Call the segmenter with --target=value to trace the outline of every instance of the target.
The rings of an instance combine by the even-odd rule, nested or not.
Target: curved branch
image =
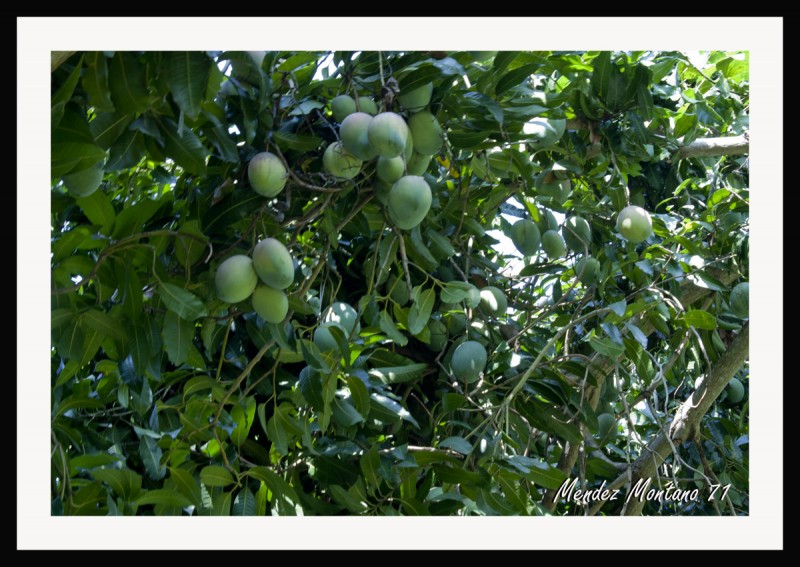
[[[701,420],[735,374],[744,364],[749,354],[749,322],[742,329],[731,344],[728,349],[716,363],[700,386],[678,409],[675,417],[669,427],[668,435],[662,432],[651,442],[645,451],[633,464],[633,472],[630,486],[635,486],[639,480],[647,479],[656,474],[658,468],[671,453],[674,445],[693,439]],[[625,516],[640,515],[646,500],[632,498],[625,512]]]
[[[613,370],[615,366],[615,361],[603,355],[597,354],[592,357],[588,368],[595,378],[596,385],[587,385],[587,394],[589,405],[593,410],[597,408],[600,392],[606,378]],[[713,291],[708,288],[701,287],[687,279],[681,283],[680,303],[685,306],[690,306]],[[582,445],[567,442],[558,465],[559,470],[569,475],[576,463]],[[707,269],[711,275],[726,285],[730,285],[738,277],[736,273],[708,267]],[[543,504],[548,510],[553,511],[558,502],[555,500],[558,490],[548,490],[544,497]],[[645,335],[652,333],[654,328],[651,322],[643,317],[637,324]],[[670,451],[670,443],[665,443],[664,449]]]

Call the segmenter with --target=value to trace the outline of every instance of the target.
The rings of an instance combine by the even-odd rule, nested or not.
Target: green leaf
[[[232,513],[233,516],[256,516],[256,502],[255,495],[246,487],[240,490],[233,502]]]
[[[129,114],[105,112],[100,112],[89,124],[89,129],[96,144],[105,150],[109,149],[119,138],[128,126],[133,120],[133,116]]]
[[[232,492],[226,492],[216,491],[213,497],[213,504],[211,512],[212,516],[222,516],[226,517],[230,515],[232,496]]]
[[[627,323],[625,326],[631,333],[634,339],[641,345],[643,349],[647,349],[647,337],[641,329],[635,325],[631,323]]]
[[[162,335],[163,343],[169,359],[173,364],[178,365],[183,364],[187,359],[194,335],[194,323],[181,318],[175,311],[170,310],[165,313],[162,331]]]
[[[84,56],[86,64],[86,69],[81,81],[83,88],[89,96],[90,102],[98,112],[113,112],[114,108],[108,83],[108,70],[107,59],[103,53],[98,51],[86,53]]]
[[[145,68],[137,59],[135,55],[124,51],[117,51],[110,65],[108,82],[111,92],[111,97],[117,109],[126,113],[141,113],[148,109],[151,103],[151,99],[147,89],[146,81]]]
[[[234,480],[231,474],[225,467],[216,465],[209,465],[200,470],[200,479],[203,484],[209,487],[224,487],[234,483]]]
[[[152,489],[143,494],[135,501],[138,506],[151,505],[151,504],[181,507],[191,506],[193,503],[183,494],[170,489]]]
[[[509,89],[520,84],[534,73],[541,67],[541,63],[531,63],[512,70],[505,74],[497,83],[495,90],[495,95],[499,96]]]
[[[202,505],[201,492],[201,488],[195,476],[186,470],[178,468],[170,467],[170,478],[178,488],[183,496],[189,499],[192,505],[198,507]]]
[[[591,347],[597,352],[610,358],[615,359],[619,358],[624,353],[624,347],[616,343],[610,339],[605,338],[591,337],[589,340]]]
[[[156,440],[149,436],[144,436],[140,438],[139,449],[139,453],[147,473],[150,478],[157,481],[162,479],[166,474],[166,467],[160,463],[163,454],[162,450],[158,445]]]
[[[96,453],[92,454],[85,454],[79,455],[70,459],[69,464],[70,472],[71,476],[75,476],[81,471],[94,469],[100,467],[118,463],[122,457],[106,453]]]
[[[159,285],[159,293],[162,300],[168,309],[174,312],[187,321],[193,321],[198,318],[207,315],[206,308],[200,299],[190,292],[176,285],[162,281]]]
[[[597,97],[603,99],[607,94],[613,70],[613,65],[611,61],[611,51],[601,51],[597,57],[592,61],[593,69],[591,80],[591,86],[594,93]]]
[[[381,330],[394,342],[401,346],[405,346],[408,342],[408,339],[399,330],[396,326],[391,316],[387,311],[382,311],[379,316],[379,325]]]
[[[142,479],[140,475],[128,469],[97,469],[92,472],[94,478],[108,484],[117,495],[127,500],[134,499],[139,493],[141,489]]]
[[[472,452],[473,448],[472,444],[462,437],[456,436],[451,436],[438,443],[438,447],[451,449],[463,455],[468,455]]]
[[[236,427],[231,435],[231,439],[238,448],[246,441],[255,418],[256,406],[257,406],[255,397],[250,396],[246,398],[244,407],[242,406],[241,401],[234,406],[231,411],[231,417],[236,424]]]
[[[103,408],[105,404],[104,404],[99,400],[81,395],[74,395],[68,397],[61,401],[56,408],[54,417],[57,417],[66,413],[69,411],[82,408],[89,409],[96,409]]]
[[[277,411],[276,414],[268,421],[266,430],[267,436],[272,443],[276,451],[282,455],[287,455],[289,452],[289,443],[290,435],[284,428],[277,416]]]
[[[310,114],[314,110],[325,108],[325,104],[319,101],[311,100],[304,100],[298,103],[297,103],[295,107],[290,111],[289,115],[294,116],[304,116]]]
[[[183,113],[194,120],[200,112],[206,86],[208,82],[212,61],[203,51],[179,51],[177,52],[168,52],[165,58],[163,71],[166,76],[166,81],[170,89],[173,98]]]
[[[55,178],[60,177],[71,172],[76,172],[84,170],[96,164],[105,158],[105,151],[93,143],[79,142],[66,142],[62,143],[54,143],[51,148],[51,176]]]
[[[416,363],[404,366],[384,367],[370,369],[368,372],[369,376],[379,379],[385,384],[404,383],[419,379],[428,367],[426,363]]]
[[[120,340],[126,339],[127,334],[120,321],[111,315],[97,309],[91,309],[82,314],[81,319],[81,324],[89,328],[97,331],[105,336]]]
[[[567,475],[558,468],[550,466],[543,461],[539,461],[530,468],[529,479],[538,485],[551,490],[557,490],[563,483],[567,479]]]
[[[322,138],[315,136],[300,135],[289,132],[276,131],[271,135],[280,148],[305,152],[317,149],[323,142]]]
[[[116,214],[110,200],[104,191],[98,190],[88,196],[76,199],[76,203],[87,217],[92,223],[101,227],[99,232],[109,236],[116,218]]]
[[[620,317],[623,317],[625,314],[627,304],[625,299],[608,305],[608,308],[612,310],[614,313]]]
[[[215,127],[206,129],[205,132],[207,138],[217,150],[222,159],[230,163],[238,163],[240,160],[237,146],[235,142],[224,128],[216,125]]]
[[[76,312],[72,309],[68,308],[57,308],[51,311],[51,330],[56,330],[76,318],[77,316]]]
[[[472,150],[471,149],[479,149],[487,139],[487,132],[475,130],[451,129],[447,134],[448,140],[455,148]]]
[[[715,330],[717,327],[717,322],[715,317],[706,311],[694,309],[696,310],[690,310],[683,314],[679,319],[687,326],[705,330]]]
[[[368,508],[367,504],[363,501],[352,495],[346,490],[339,485],[333,484],[328,487],[334,500],[343,506],[349,511],[354,514],[360,514],[366,512]]]
[[[347,376],[347,384],[351,394],[350,399],[356,409],[361,415],[365,416],[369,414],[370,406],[370,402],[369,393],[363,381],[359,378],[355,376]]]
[[[211,154],[195,133],[190,129],[185,127],[180,129],[174,121],[168,118],[163,118],[160,122],[160,128],[165,140],[165,149],[168,156],[174,159],[176,163],[188,172],[198,175],[204,175],[206,171],[206,158]]]
[[[409,239],[410,245],[408,249],[409,254],[419,263],[425,268],[429,270],[433,270],[437,267],[439,262],[434,258],[424,241],[423,241],[419,225],[410,230]]]
[[[300,501],[293,487],[282,478],[267,467],[260,466],[254,467],[245,472],[246,475],[264,482],[272,493],[271,502],[279,504],[279,510],[286,515],[295,515],[295,506],[299,505]]]
[[[728,289],[724,284],[704,271],[698,271],[688,276],[688,279],[697,286],[719,292],[727,291]]]
[[[51,126],[56,126],[63,118],[65,106],[71,98],[75,88],[80,78],[83,65],[83,57],[82,55],[75,67],[68,77],[51,97]]]
[[[356,424],[364,421],[364,417],[358,412],[348,400],[345,400],[335,396],[331,405],[332,413],[332,417],[335,422],[345,427],[349,427]]]
[[[445,74],[441,69],[433,65],[424,65],[412,71],[400,79],[400,86],[401,92],[410,92],[431,82]]]
[[[105,338],[100,332],[92,329],[84,329],[84,341],[82,353],[80,360],[81,366],[88,364],[92,360],[99,349],[101,344]]]
[[[436,294],[434,288],[422,289],[419,286],[414,289],[414,300],[408,315],[409,331],[415,335],[419,334],[426,326],[430,317],[436,298]]]
[[[411,414],[401,405],[397,402],[383,395],[373,392],[370,395],[372,402],[371,408],[373,409],[373,413],[380,408],[396,417],[414,424],[419,429],[419,424]]]
[[[381,464],[377,446],[373,445],[368,451],[365,451],[359,461],[360,468],[368,488],[373,491],[379,488],[381,483],[381,478],[379,472]]]
[[[114,142],[109,151],[109,158],[103,169],[108,172],[120,170],[135,166],[141,161],[146,152],[144,144],[143,136],[140,132],[129,130],[120,135]]]
[[[550,405],[533,398],[529,398],[523,402],[518,402],[517,408],[524,417],[530,422],[531,426],[555,434],[569,442],[578,444],[581,443],[583,438],[579,429],[576,425],[567,422],[568,419]]]

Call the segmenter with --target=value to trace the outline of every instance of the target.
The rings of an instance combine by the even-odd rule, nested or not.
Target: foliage
[[[746,320],[729,305],[731,287],[748,279],[748,163],[745,155],[676,158],[676,151],[698,139],[748,133],[748,54],[715,52],[502,52],[478,62],[469,52],[79,52],[52,73],[52,513],[68,515],[497,515],[584,514],[584,507],[568,499],[546,500],[569,477],[592,489],[612,480],[637,459],[720,358]],[[377,178],[374,158],[349,181],[325,173],[323,154],[339,137],[330,101],[341,94],[373,99],[379,108],[410,118],[394,95],[433,84],[429,110],[442,127],[444,144],[423,171],[433,202],[421,225],[400,231],[386,212],[388,186]],[[722,394],[703,419],[698,441],[680,444],[655,481],[710,493],[709,483],[731,485],[725,499],[647,503],[648,514],[748,514],[748,399],[733,405]],[[264,322],[247,300],[231,305],[218,298],[214,280],[220,264],[234,255],[251,255],[257,243],[269,237],[284,243],[296,263],[287,317],[279,324]],[[550,260],[541,252],[521,255],[509,244],[513,221],[531,218],[542,234],[577,215],[592,227],[588,249]],[[246,174],[251,157],[269,150],[288,165],[289,182],[274,199],[254,192]],[[451,373],[452,352],[467,339],[483,344],[489,357],[481,379],[466,384]],[[616,215],[629,204],[651,212],[654,235],[639,245],[627,241],[616,232]],[[104,172],[100,190],[78,199],[67,191],[61,178],[99,165]],[[327,320],[328,346],[314,336],[334,302],[348,303],[359,313],[352,334]],[[482,306],[474,290],[496,286],[509,302],[500,314]],[[594,278],[576,278],[576,262],[589,255],[599,263]],[[584,447],[578,462],[558,463],[573,446]],[[601,513],[620,514],[623,502],[608,502]],[[735,374],[747,391],[747,365]]]

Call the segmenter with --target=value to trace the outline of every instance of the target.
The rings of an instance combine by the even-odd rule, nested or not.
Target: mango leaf
[[[166,282],[159,283],[159,294],[162,300],[169,310],[173,311],[183,319],[189,321],[193,321],[198,318],[207,315],[206,308],[200,299],[190,292],[176,285]]]
[[[616,343],[610,339],[594,337],[589,338],[590,345],[596,352],[614,359],[618,358],[624,353],[624,347]]]
[[[384,367],[369,369],[368,375],[378,379],[385,384],[403,383],[419,379],[428,367],[426,363],[417,363],[404,366]]]
[[[369,414],[370,406],[370,402],[369,393],[363,381],[356,376],[347,376],[347,382],[350,393],[350,400],[355,408],[361,415],[365,416]]]
[[[142,113],[149,108],[152,100],[147,89],[145,68],[132,53],[117,50],[110,64],[108,82],[115,108],[123,112],[134,114]]]
[[[232,513],[233,516],[256,516],[256,502],[255,495],[246,487],[240,490],[233,502]]]
[[[139,449],[139,454],[148,475],[153,481],[161,480],[166,474],[166,467],[160,463],[163,454],[162,450],[158,445],[156,440],[149,436],[144,436],[140,438]]]
[[[316,136],[299,135],[290,132],[276,131],[272,135],[274,140],[281,148],[299,151],[310,151],[319,147],[324,140]]]
[[[400,86],[401,92],[410,92],[431,82],[439,78],[446,74],[439,68],[433,65],[424,65],[412,71],[400,79]]]
[[[146,153],[143,136],[140,132],[128,130],[121,134],[113,143],[110,148],[109,154],[109,158],[104,167],[104,171],[116,171],[129,168],[138,164]]]
[[[54,143],[51,147],[51,176],[55,178],[60,177],[71,172],[77,172],[85,170],[101,161],[105,158],[105,151],[93,143],[81,142],[66,142],[62,143]]]
[[[216,465],[209,465],[200,470],[200,479],[202,483],[208,487],[224,487],[234,483],[234,480],[230,472],[224,467]]]
[[[212,61],[203,51],[179,51],[177,52],[168,52],[165,58],[163,70],[173,98],[183,113],[194,120],[200,112],[205,89],[208,82]]]
[[[123,340],[127,334],[120,321],[113,316],[105,312],[98,309],[91,309],[81,314],[81,324],[86,327],[93,329],[101,333],[105,336],[119,340]]]
[[[597,57],[592,61],[593,71],[590,84],[595,95],[603,100],[608,90],[613,70],[613,65],[611,61],[611,51],[601,51]]]
[[[194,335],[194,323],[181,318],[175,311],[169,310],[165,313],[162,329],[162,339],[169,359],[173,364],[178,365],[183,364],[187,360]]]
[[[511,88],[517,86],[528,78],[541,67],[541,63],[531,63],[512,70],[505,74],[497,83],[495,90],[495,95],[499,96]]]
[[[55,409],[54,413],[54,417],[57,417],[66,413],[72,410],[83,408],[88,409],[98,409],[104,407],[104,404],[100,400],[80,395],[74,395],[66,398],[59,403]]]
[[[378,406],[396,417],[409,422],[419,428],[419,425],[415,418],[401,405],[397,402],[383,395],[376,392],[371,392],[370,397],[373,402],[371,406],[374,411],[378,410]]]
[[[92,473],[95,479],[99,480],[108,484],[117,495],[127,500],[135,499],[141,490],[142,480],[140,475],[128,469],[96,469]]]
[[[300,501],[293,487],[287,482],[267,467],[260,466],[249,469],[245,474],[253,478],[260,480],[266,484],[272,494],[270,500],[284,515],[295,515],[295,506],[299,505]]]
[[[190,500],[191,504],[197,507],[201,506],[201,490],[196,478],[189,472],[183,469],[170,467],[170,478],[178,488],[182,495],[186,497]]]
[[[96,110],[102,112],[114,112],[114,107],[108,87],[108,68],[106,56],[101,52],[96,51],[84,54],[84,60],[86,64],[86,68],[81,81],[83,87],[89,96],[89,100]]]
[[[683,314],[679,319],[687,326],[705,330],[713,330],[717,328],[717,322],[715,317],[706,311],[694,309],[696,310],[690,310]]]
[[[463,455],[468,455],[472,452],[473,448],[472,444],[462,437],[457,436],[453,436],[445,439],[438,443],[438,447],[451,449]]]
[[[188,172],[198,175],[204,175],[206,171],[206,158],[211,154],[194,132],[188,128],[179,128],[175,122],[168,118],[163,118],[160,122],[160,129],[165,139],[165,150],[168,156],[175,160],[175,162]]]
[[[216,516],[228,516],[230,515],[232,499],[232,492],[226,492],[217,490],[219,491],[214,491],[213,499],[212,500],[211,515]]]
[[[193,503],[184,495],[171,489],[156,489],[150,490],[143,494],[135,501],[138,506],[150,505],[150,504],[171,506],[178,507],[182,507],[191,506]]]
[[[345,427],[349,427],[356,424],[364,421],[364,417],[359,413],[349,401],[338,397],[335,397],[331,405],[332,413],[332,417],[335,422]]]
[[[236,427],[231,435],[231,439],[237,447],[240,447],[247,439],[250,430],[254,421],[256,410],[256,400],[252,395],[246,398],[243,408],[241,401],[234,406],[231,411],[231,417],[236,424]]]
[[[408,338],[404,336],[395,325],[394,321],[387,311],[382,311],[379,316],[379,325],[381,330],[394,342],[401,346],[405,346],[408,342]]]
[[[103,191],[98,190],[88,196],[76,199],[76,203],[91,222],[96,225],[100,225],[100,232],[108,236],[110,233],[116,218],[116,214],[109,198]]]
[[[413,292],[414,300],[408,314],[409,331],[415,335],[419,334],[427,324],[431,314],[436,298],[435,290],[432,288],[422,289],[418,285]]]
[[[64,109],[66,105],[71,98],[75,88],[80,78],[83,65],[83,57],[82,55],[75,67],[68,77],[51,97],[51,126],[55,127],[62,120],[64,113]]]
[[[106,453],[94,453],[92,454],[84,454],[71,458],[69,462],[70,473],[73,477],[80,472],[118,463],[122,457]]]

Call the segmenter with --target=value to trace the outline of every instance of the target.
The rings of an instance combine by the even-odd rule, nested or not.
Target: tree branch
[[[590,407],[596,409],[603,384],[606,378],[615,367],[615,361],[603,355],[595,354],[589,365],[589,370],[595,378],[596,386],[587,386],[587,395]],[[712,290],[698,286],[686,278],[681,284],[680,300],[682,305],[687,307],[709,294]],[[574,444],[567,442],[558,465],[559,470],[569,475],[574,467],[579,454],[580,444]],[[738,278],[738,274],[709,267],[707,269],[710,274],[724,284],[728,285]],[[557,503],[555,499],[558,490],[548,490],[544,497],[543,506],[553,512]],[[648,319],[642,318],[637,324],[645,335],[652,333],[654,328]],[[664,448],[668,451],[672,448],[666,442]]]
[[[633,464],[633,473],[630,486],[634,486],[640,479],[647,479],[656,474],[657,469],[670,454],[674,445],[693,439],[698,429],[701,420],[722,392],[725,387],[745,362],[749,354],[749,322],[741,330],[722,357],[716,363],[700,386],[679,408],[669,428],[668,435],[663,432],[656,437],[641,456]],[[625,511],[626,516],[640,515],[646,500],[633,498]]]
[[[749,142],[747,136],[735,136],[733,137],[724,137],[699,139],[678,149],[675,155],[674,159],[678,160],[690,157],[704,157],[730,155],[738,155],[747,154],[749,150]]]

